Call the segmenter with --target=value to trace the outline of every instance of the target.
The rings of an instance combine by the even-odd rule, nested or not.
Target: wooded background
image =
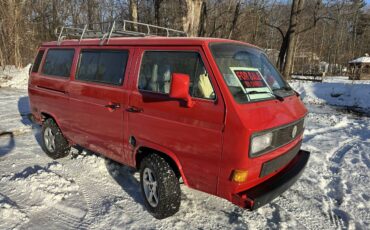
[[[370,9],[363,0],[228,0],[57,0],[1,0],[0,5],[0,66],[13,65],[20,67],[32,62],[40,42],[55,40],[54,29],[59,26],[73,24],[96,23],[100,22],[126,19],[163,26],[186,31],[190,36],[213,37],[226,38],[248,42],[265,49],[270,58],[287,78],[294,72],[313,72],[324,71],[334,74],[341,74],[350,59],[370,53]],[[325,70],[320,69],[323,65]]]

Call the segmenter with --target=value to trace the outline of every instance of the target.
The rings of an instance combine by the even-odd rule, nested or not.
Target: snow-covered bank
[[[28,84],[28,78],[29,70],[31,66],[31,64],[30,64],[23,68],[17,68],[14,66],[9,66],[1,67],[0,65],[0,88],[8,87],[22,89],[26,89]]]
[[[301,94],[301,97],[306,104],[317,104],[321,105],[326,104],[336,106],[341,106],[357,108],[362,109],[365,111],[370,112],[370,81],[352,81],[342,78],[339,77],[335,78],[328,78],[323,82],[290,81],[290,85]]]

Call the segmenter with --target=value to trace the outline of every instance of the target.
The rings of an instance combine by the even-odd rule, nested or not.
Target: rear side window
[[[85,50],[81,52],[80,57],[79,65],[76,77],[76,79],[86,81],[117,85],[121,85],[123,83],[126,66],[128,58],[128,51],[118,51],[96,50]]]
[[[44,54],[44,50],[40,50],[37,55],[35,61],[33,65],[32,70],[33,73],[37,73],[42,59]]]
[[[73,60],[74,53],[74,49],[49,49],[47,53],[45,62],[44,64],[42,73],[46,75],[58,76],[63,77],[69,77]]]
[[[167,94],[170,92],[171,77],[173,73],[182,73],[190,76],[190,87],[189,92],[192,97],[208,99],[214,99],[215,97],[214,91],[207,72],[202,61],[200,54],[196,52],[163,51],[147,51],[144,55],[141,68],[138,88],[143,90]]]

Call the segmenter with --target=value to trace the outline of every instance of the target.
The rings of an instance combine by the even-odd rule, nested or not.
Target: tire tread
[[[52,118],[48,118],[43,122],[42,129],[42,136],[41,138],[42,148],[47,155],[53,159],[57,159],[65,157],[69,155],[70,151],[70,146],[67,140],[62,133],[60,129],[56,123]],[[43,136],[44,132],[47,127],[50,127],[55,134],[55,150],[54,152],[50,152],[46,147]]]
[[[141,182],[142,193],[144,197],[144,202],[146,206],[149,211],[154,217],[158,219],[162,219],[173,215],[178,212],[181,202],[181,193],[179,181],[174,171],[166,160],[157,154],[153,153],[143,159],[140,169],[140,178],[142,182],[142,174],[145,168],[149,166],[153,169],[156,175],[158,183],[159,194],[159,202],[158,206],[154,208],[146,201],[145,194],[143,190],[143,186]]]

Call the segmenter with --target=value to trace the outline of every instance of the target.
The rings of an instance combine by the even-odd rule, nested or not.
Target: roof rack
[[[77,25],[65,26],[59,27],[55,29],[55,34],[58,38],[57,42],[59,46],[63,40],[68,37],[73,38],[78,38],[80,43],[83,39],[92,38],[100,38],[100,45],[108,44],[111,37],[139,37],[154,36],[177,37],[187,37],[187,35],[184,31],[176,30],[164,27],[143,23],[126,20],[118,21],[98,23],[91,24]]]

